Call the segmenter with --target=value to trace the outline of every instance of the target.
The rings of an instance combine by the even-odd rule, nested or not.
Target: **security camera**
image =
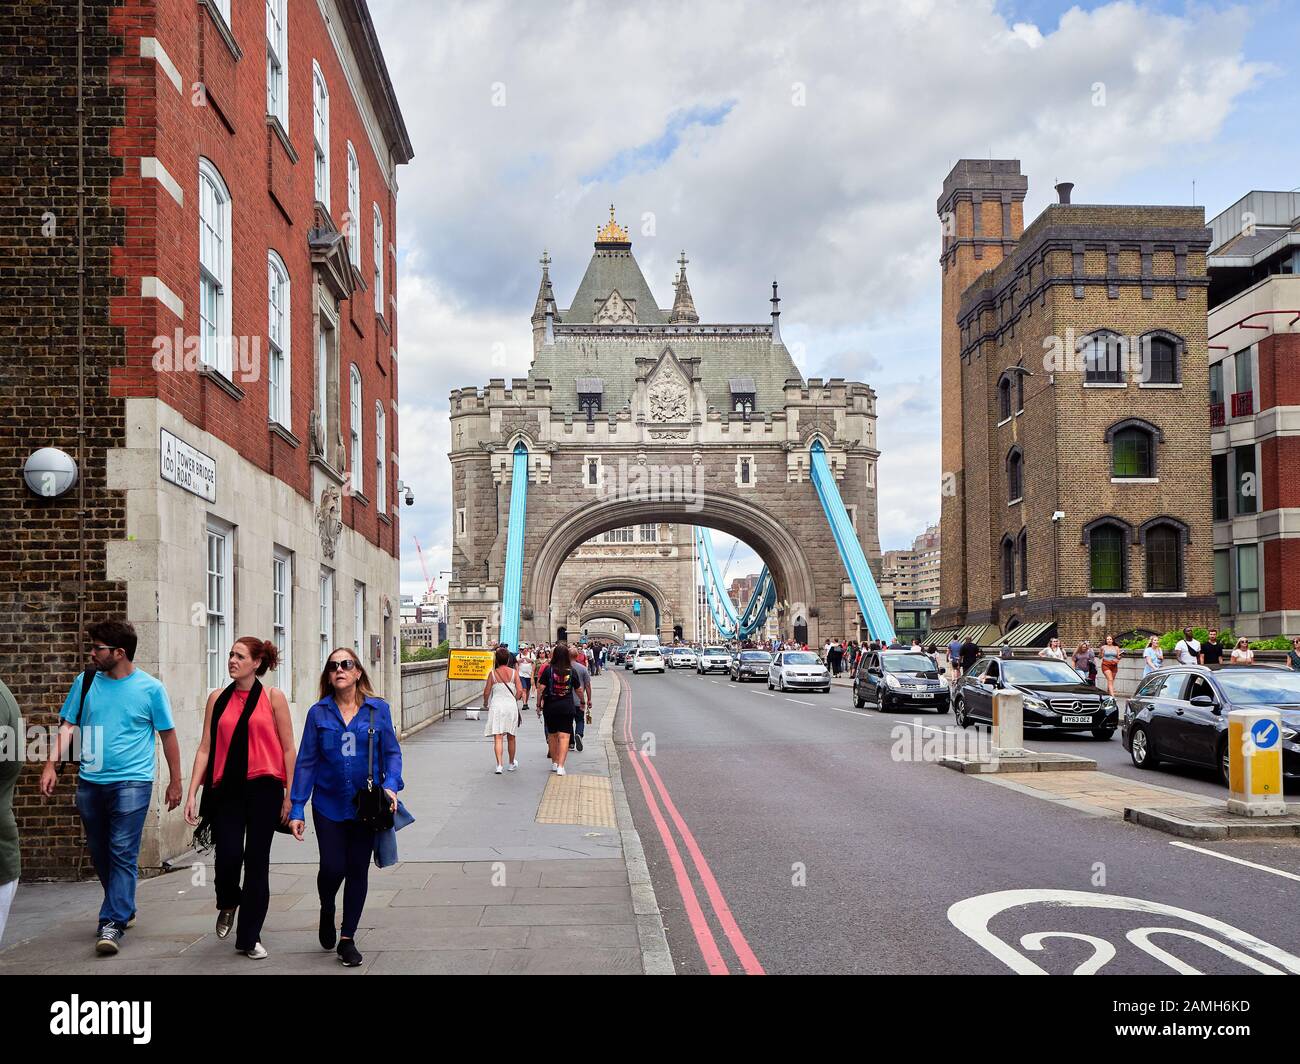
[[[1064,511],[1057,510],[1052,514],[1051,519],[1054,522],[1058,522],[1062,520],[1065,516]]]
[[[405,494],[405,499],[406,505],[411,506],[413,505],[415,500],[413,492],[410,488],[407,488]]]

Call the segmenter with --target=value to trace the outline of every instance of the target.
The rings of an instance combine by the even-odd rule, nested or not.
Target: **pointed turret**
[[[669,320],[669,324],[698,324],[700,319],[696,310],[686,277],[686,266],[688,261],[683,250],[678,261],[679,271],[675,284],[675,299]]]
[[[783,344],[780,332],[779,320],[780,314],[779,307],[780,299],[778,293],[778,282],[774,280],[772,284],[772,297],[770,301],[772,305],[771,321],[772,323],[772,340],[774,344]]]
[[[542,267],[542,275],[534,310],[531,318],[534,340],[534,351],[544,342],[548,305],[552,310],[554,320],[559,321],[558,315],[554,314],[555,303],[549,273],[549,266],[552,260],[545,249],[539,263]]]

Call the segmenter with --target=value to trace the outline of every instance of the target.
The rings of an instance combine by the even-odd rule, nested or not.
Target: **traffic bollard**
[[[1228,714],[1229,797],[1228,812],[1250,817],[1285,815],[1287,811],[1283,790],[1282,767],[1281,716],[1276,710],[1269,709],[1234,710]]]
[[[1023,746],[1023,695],[1017,691],[996,691],[992,699],[992,716],[991,743],[994,755],[998,757],[1014,757],[1025,756],[1027,752]]]

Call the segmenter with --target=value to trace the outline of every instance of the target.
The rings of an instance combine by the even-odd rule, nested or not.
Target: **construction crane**
[[[430,579],[428,571],[423,556],[422,549],[417,537],[413,534],[412,538],[414,540],[423,575],[426,585],[426,600],[431,599],[435,593],[434,581]]]

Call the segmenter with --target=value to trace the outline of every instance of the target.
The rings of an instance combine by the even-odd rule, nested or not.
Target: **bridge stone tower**
[[[702,324],[687,281],[685,254],[680,259],[670,311],[660,308],[632,254],[630,239],[610,208],[610,220],[599,230],[591,259],[568,309],[556,307],[546,255],[531,321],[535,353],[528,377],[453,390],[450,400],[453,531],[448,633],[453,645],[490,645],[498,641],[514,451],[521,444],[529,453],[520,635],[525,642],[554,639],[575,608],[560,569],[580,545],[612,529],[653,523],[714,528],[740,538],[755,550],[772,571],[778,598],[777,619],[783,635],[814,643],[861,635],[859,609],[809,474],[811,447],[820,441],[873,573],[878,580],[876,393],[865,383],[802,378],[781,337],[778,289],[773,281],[770,320],[752,324]]]

